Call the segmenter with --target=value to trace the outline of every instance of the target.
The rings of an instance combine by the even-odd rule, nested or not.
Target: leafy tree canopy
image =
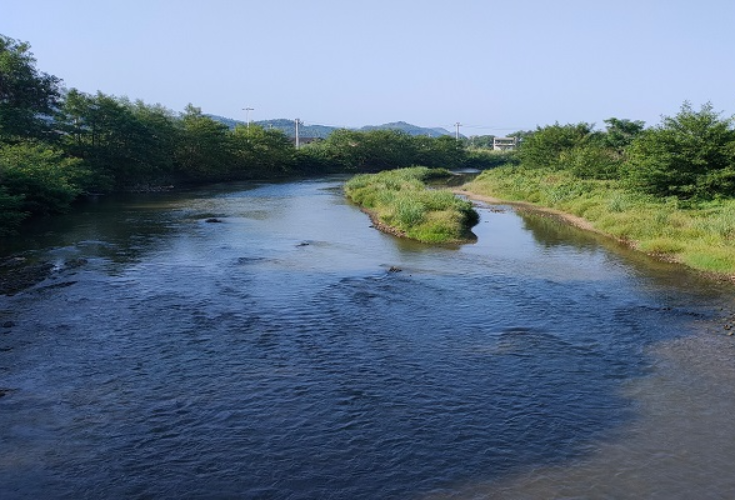
[[[557,123],[551,126],[539,127],[534,133],[527,136],[521,144],[519,151],[520,160],[527,168],[541,168],[548,167],[556,169],[563,168],[563,153],[590,142],[594,137],[592,124],[584,123],[561,125]]]
[[[735,195],[735,135],[732,118],[721,118],[720,113],[714,111],[710,103],[703,105],[699,111],[693,110],[689,102],[685,102],[675,117],[664,117],[661,124],[646,131],[633,141],[629,151],[628,172],[631,183],[646,192],[662,196],[675,196],[682,199],[695,198],[706,198]]]
[[[634,121],[627,119],[620,119],[612,117],[604,121],[607,126],[603,142],[605,146],[613,148],[617,153],[622,154],[625,148],[631,144],[633,140],[643,132],[646,123],[638,120]]]
[[[39,138],[48,134],[50,130],[47,119],[53,112],[59,97],[59,85],[60,81],[57,77],[38,71],[35,66],[36,61],[28,45],[0,34],[0,141],[7,142],[25,138]]]

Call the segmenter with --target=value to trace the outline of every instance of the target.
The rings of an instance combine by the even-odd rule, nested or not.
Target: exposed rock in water
[[[48,278],[51,274],[54,267],[50,262],[31,263],[27,258],[21,257],[12,257],[0,262],[0,294],[7,295],[11,295],[30,287]]]

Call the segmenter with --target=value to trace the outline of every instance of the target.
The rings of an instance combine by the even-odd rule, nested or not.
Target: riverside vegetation
[[[623,240],[636,249],[701,270],[735,276],[735,133],[731,118],[722,118],[709,103],[696,112],[687,102],[675,117],[665,117],[659,125],[646,129],[643,122],[612,118],[605,121],[606,131],[597,131],[588,123],[549,126],[512,134],[522,139],[517,152],[500,153],[487,150],[491,137],[462,140],[413,136],[393,130],[356,131],[339,129],[326,139],[298,149],[284,133],[252,125],[231,128],[205,115],[191,104],[180,115],[163,107],[104,94],[86,94],[74,89],[62,89],[60,78],[38,71],[29,45],[0,34],[0,237],[16,233],[28,218],[62,212],[89,194],[164,189],[171,186],[251,179],[268,179],[338,172],[368,172],[422,165],[429,167],[495,169],[484,172],[466,189],[511,200],[525,200],[586,218],[598,230]]]
[[[63,212],[86,195],[128,191],[155,191],[175,186],[254,179],[271,179],[339,172],[374,171],[418,165],[453,168],[468,167],[485,168],[504,161],[504,156],[476,150],[451,137],[412,136],[395,130],[336,130],[327,139],[298,148],[281,130],[269,130],[255,125],[230,127],[202,113],[201,109],[189,104],[181,114],[162,107],[98,92],[93,94],[62,88],[60,79],[37,69],[29,45],[0,34],[0,235],[14,234],[29,217]]]
[[[472,239],[471,228],[479,222],[479,216],[470,202],[458,198],[449,190],[427,189],[426,181],[450,178],[452,173],[444,169],[430,169],[426,167],[414,167],[371,174],[357,175],[345,184],[345,192],[347,197],[365,209],[371,216],[377,227],[389,232],[427,243],[456,243]]]
[[[511,201],[524,201],[582,217],[591,223],[595,229],[619,239],[637,250],[702,271],[730,277],[735,276],[735,135],[732,118],[723,119],[707,103],[697,112],[686,102],[676,116],[664,118],[659,126],[644,130],[642,122],[612,119],[606,121],[608,126],[605,132],[594,131],[592,126],[586,123],[543,127],[526,137],[518,152],[520,164],[484,172],[463,188],[473,193],[492,196]]]

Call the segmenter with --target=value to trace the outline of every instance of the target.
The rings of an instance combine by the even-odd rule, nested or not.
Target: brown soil
[[[587,220],[577,216],[559,211],[551,208],[541,207],[528,202],[516,201],[509,201],[489,196],[481,195],[462,189],[457,189],[452,192],[465,196],[470,199],[490,204],[499,204],[508,205],[528,210],[550,214],[561,219],[574,226],[584,230],[590,231],[610,237],[613,237],[597,229]]]

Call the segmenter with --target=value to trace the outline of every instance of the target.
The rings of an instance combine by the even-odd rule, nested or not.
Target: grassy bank
[[[695,203],[678,201],[675,197],[664,199],[641,194],[627,189],[618,181],[583,180],[565,171],[504,167],[484,172],[464,188],[473,193],[514,201],[523,201],[554,209],[586,219],[597,230],[626,242],[635,249],[668,260],[682,263],[697,270],[735,277],[735,199]]]
[[[447,178],[452,174],[442,169],[431,169],[424,167],[414,167],[405,169],[386,171],[376,174],[357,175],[345,184],[345,195],[369,213],[376,225],[389,232],[427,243],[445,243],[466,241],[472,238],[470,230],[479,220],[478,215],[472,207],[471,203],[457,198],[454,194],[446,190],[429,190],[425,183],[433,179]]]

